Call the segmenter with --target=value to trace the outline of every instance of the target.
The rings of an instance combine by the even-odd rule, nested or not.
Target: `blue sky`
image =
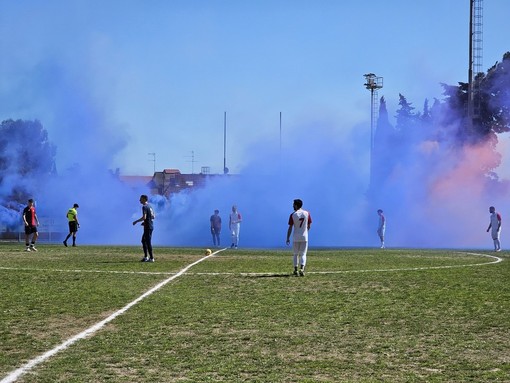
[[[97,161],[126,175],[152,175],[153,167],[149,153],[156,153],[156,169],[179,168],[183,173],[198,172],[202,166],[209,166],[214,174],[221,172],[223,165],[223,116],[227,112],[227,166],[234,172],[240,172],[257,155],[252,150],[261,141],[279,142],[279,114],[282,113],[282,145],[302,126],[326,125],[341,137],[349,137],[355,129],[362,136],[369,134],[370,93],[363,86],[365,73],[372,72],[384,78],[384,87],[378,94],[387,98],[389,113],[394,116],[400,92],[420,111],[426,98],[441,97],[440,81],[451,84],[467,80],[469,0],[389,1],[363,0],[283,1],[279,0],[239,1],[90,0],[8,1],[0,1],[0,74],[0,119],[40,119],[57,146],[57,167],[61,171],[84,158]],[[510,2],[503,0],[485,0],[484,5],[483,48],[483,69],[491,67],[508,49]],[[507,146],[500,145],[505,157]]]

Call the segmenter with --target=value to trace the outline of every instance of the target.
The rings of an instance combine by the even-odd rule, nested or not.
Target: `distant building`
[[[183,174],[177,169],[165,169],[160,172],[155,172],[150,185],[152,195],[153,194],[163,195],[167,197],[180,191],[203,186],[208,179],[223,176],[215,174],[213,175],[208,173],[208,168],[202,168],[202,172],[198,174]]]
[[[203,186],[208,179],[219,177],[226,177],[222,174],[210,174],[210,167],[202,167],[200,174],[183,174],[177,169],[164,169],[163,171],[155,172],[153,176],[119,176],[120,180],[127,185],[133,187],[146,186],[149,188],[152,195],[162,195],[168,197],[173,194],[177,193],[184,190],[195,188]]]
[[[151,176],[119,176],[119,180],[121,180],[126,185],[134,188],[139,187],[147,186],[152,181],[153,177]]]

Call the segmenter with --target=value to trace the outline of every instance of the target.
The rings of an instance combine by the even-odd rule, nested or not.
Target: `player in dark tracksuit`
[[[136,225],[136,223],[141,222],[144,229],[141,242],[143,247],[144,254],[144,258],[141,259],[142,262],[154,262],[153,252],[151,240],[152,240],[153,224],[153,220],[155,217],[152,207],[148,203],[148,199],[147,195],[140,195],[140,202],[142,205],[142,215],[138,220],[133,221],[133,225]]]

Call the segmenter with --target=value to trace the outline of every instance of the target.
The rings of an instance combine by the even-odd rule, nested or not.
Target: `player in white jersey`
[[[293,257],[294,275],[298,276],[298,263],[299,265],[299,275],[304,277],[304,270],[306,265],[308,245],[308,233],[310,229],[312,221],[311,214],[307,211],[302,209],[303,202],[299,199],[295,199],[293,202],[293,206],[294,212],[290,215],[288,223],[289,225],[287,235],[286,244],[290,245],[290,236],[293,230]]]
[[[491,206],[489,209],[490,215],[490,223],[487,229],[487,233],[491,229],[491,234],[494,244],[494,250],[497,252],[501,251],[500,236],[502,219],[500,213],[496,212],[495,207]]]
[[[380,248],[383,249],[385,248],[384,237],[385,236],[386,220],[382,209],[378,209],[377,211],[379,218],[377,233],[380,239],[381,244]]]
[[[236,249],[238,248],[240,228],[240,225],[242,221],[242,217],[238,210],[236,205],[232,205],[232,211],[229,216],[229,228],[231,232],[232,237],[232,241],[231,248],[235,248]]]

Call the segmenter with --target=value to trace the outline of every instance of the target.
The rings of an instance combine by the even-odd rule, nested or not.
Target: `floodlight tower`
[[[480,79],[477,79],[477,75],[482,72],[483,44],[483,0],[470,0],[470,17],[469,40],[469,56],[468,89],[468,119],[472,125],[479,118],[480,110]]]
[[[370,139],[370,188],[372,185],[373,156],[374,138],[374,129],[377,121],[378,111],[378,89],[381,89],[383,86],[383,77],[377,77],[374,73],[369,73],[364,75],[366,81],[365,86],[371,93],[371,116]]]

